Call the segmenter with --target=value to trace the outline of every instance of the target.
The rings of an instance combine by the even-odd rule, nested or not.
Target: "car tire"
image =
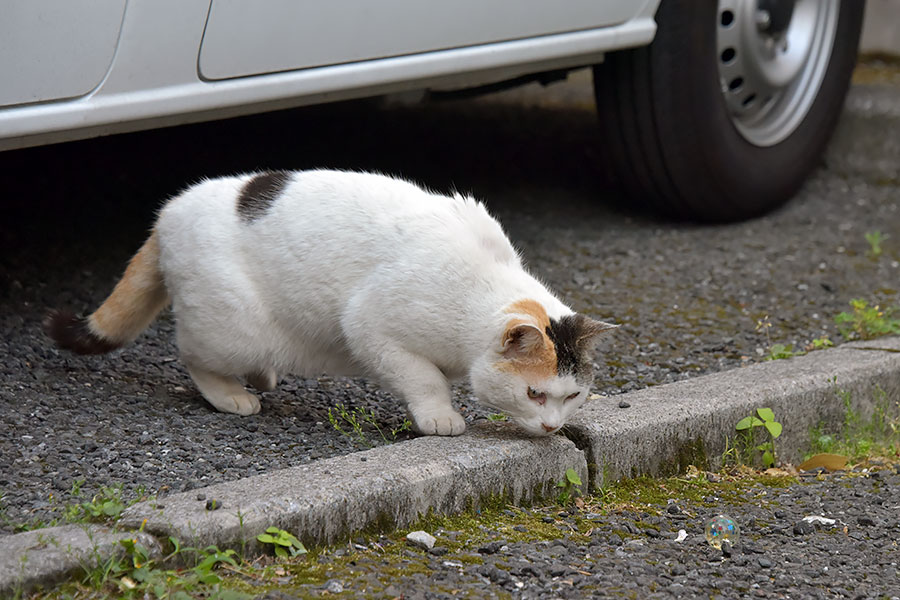
[[[778,34],[761,30],[763,20],[750,27],[746,21],[760,5],[754,0],[663,0],[656,15],[658,30],[651,46],[607,54],[605,62],[594,67],[594,84],[604,152],[621,190],[630,200],[682,218],[715,222],[734,221],[759,215],[785,202],[794,195],[817,163],[841,113],[855,61],[865,2],[853,0],[819,0],[797,3],[789,27],[804,27],[794,47],[800,53],[803,43],[809,44],[805,66],[796,67],[796,57],[789,65],[798,73],[786,84],[758,74],[784,60],[774,53],[755,56],[760,49],[771,49],[769,39],[790,41],[789,28]],[[748,103],[756,112],[741,113],[745,100],[754,94]],[[767,94],[764,103],[754,91]],[[737,55],[745,59],[736,69]],[[791,49],[784,41],[784,57]],[[741,68],[749,73],[744,83]]]

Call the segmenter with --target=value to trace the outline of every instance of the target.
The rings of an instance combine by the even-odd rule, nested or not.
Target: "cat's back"
[[[517,255],[498,222],[490,215],[481,203],[458,194],[451,196],[436,193],[404,180],[373,173],[321,170],[287,172],[285,184],[256,229],[262,238],[278,230],[280,240],[288,239],[309,253],[327,251],[334,260],[349,252],[356,262],[365,262],[364,256],[375,261],[399,256],[452,255],[465,260],[482,260],[518,261]]]
[[[363,271],[399,261],[426,263],[442,262],[519,264],[518,256],[501,227],[480,202],[456,193],[452,196],[435,193],[404,180],[373,173],[326,170],[270,171],[201,181],[170,201],[161,211],[158,225],[162,244],[178,250],[179,255],[201,253],[212,258],[241,253],[252,262],[271,265],[285,257],[308,264],[319,263],[332,269],[344,266],[352,271]]]

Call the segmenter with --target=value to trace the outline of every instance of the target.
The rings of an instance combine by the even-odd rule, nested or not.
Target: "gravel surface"
[[[275,392],[263,395],[263,413],[249,418],[215,413],[198,395],[177,358],[171,314],[165,313],[135,344],[106,357],[78,357],[55,350],[39,331],[43,313],[52,306],[91,311],[110,291],[131,254],[140,246],[162,200],[199,178],[262,168],[338,167],[393,172],[445,191],[454,186],[486,199],[534,270],[578,310],[623,324],[598,355],[596,390],[607,395],[760,361],[774,342],[802,347],[821,335],[839,341],[832,318],[854,297],[896,305],[900,260],[900,86],[875,82],[854,88],[842,126],[820,169],[791,204],[769,216],[739,225],[705,227],[659,221],[612,195],[597,161],[598,145],[589,82],[583,74],[568,83],[541,90],[532,87],[477,100],[412,106],[351,103],[0,154],[5,216],[0,231],[0,427],[2,534],[27,521],[53,519],[75,480],[84,480],[84,495],[94,494],[101,485],[122,485],[127,498],[140,490],[162,495],[357,450],[382,441],[370,427],[363,441],[338,433],[328,421],[328,411],[338,405],[369,411],[384,431],[400,426],[403,416],[396,403],[374,385],[360,380],[287,378]],[[877,230],[889,235],[880,258],[869,257],[864,233]],[[486,417],[463,388],[456,398],[468,421]],[[771,328],[757,328],[767,315]]]
[[[735,484],[713,474],[716,484],[706,483],[706,476],[674,483],[658,494],[669,499],[620,505],[606,514],[555,509],[509,510],[493,525],[433,530],[436,542],[433,549],[397,548],[401,536],[361,539],[327,551],[312,559],[312,567],[289,568],[279,587],[260,596],[260,600],[288,600],[323,596],[338,585],[349,597],[398,598],[409,600],[506,597],[532,599],[603,597],[653,599],[684,598],[900,598],[900,471],[884,470],[800,478],[801,482],[785,487],[785,478]],[[710,546],[703,533],[706,522],[723,513],[739,525],[741,537],[728,556]],[[823,517],[834,521],[805,521],[806,517]],[[644,498],[652,488],[632,496]],[[316,580],[305,584],[300,582],[311,576]]]

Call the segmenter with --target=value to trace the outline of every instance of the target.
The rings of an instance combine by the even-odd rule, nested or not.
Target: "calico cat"
[[[575,314],[523,268],[522,261],[498,223],[480,203],[469,197],[439,195],[401,180],[375,174],[318,170],[267,172],[202,181],[169,201],[161,210],[153,230],[106,301],[89,317],[53,310],[44,322],[45,331],[62,348],[82,354],[107,353],[135,339],[171,301],[177,324],[177,342],[183,362],[203,397],[219,411],[248,415],[260,412],[259,398],[245,389],[239,376],[260,392],[274,390],[280,374],[364,375],[376,378],[403,399],[416,429],[423,434],[459,435],[466,429],[463,417],[452,407],[450,381],[466,378],[482,403],[508,415],[532,436],[555,433],[585,400],[592,380],[592,352],[598,335],[616,326]]]

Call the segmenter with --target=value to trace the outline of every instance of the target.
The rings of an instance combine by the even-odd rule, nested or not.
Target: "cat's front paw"
[[[254,395],[246,392],[241,394],[235,394],[223,397],[218,403],[214,405],[219,411],[246,416],[259,413],[261,409],[260,400]]]
[[[414,426],[417,431],[424,435],[458,436],[462,434],[466,428],[465,420],[460,414],[455,411],[452,410],[420,417],[414,417]]]

